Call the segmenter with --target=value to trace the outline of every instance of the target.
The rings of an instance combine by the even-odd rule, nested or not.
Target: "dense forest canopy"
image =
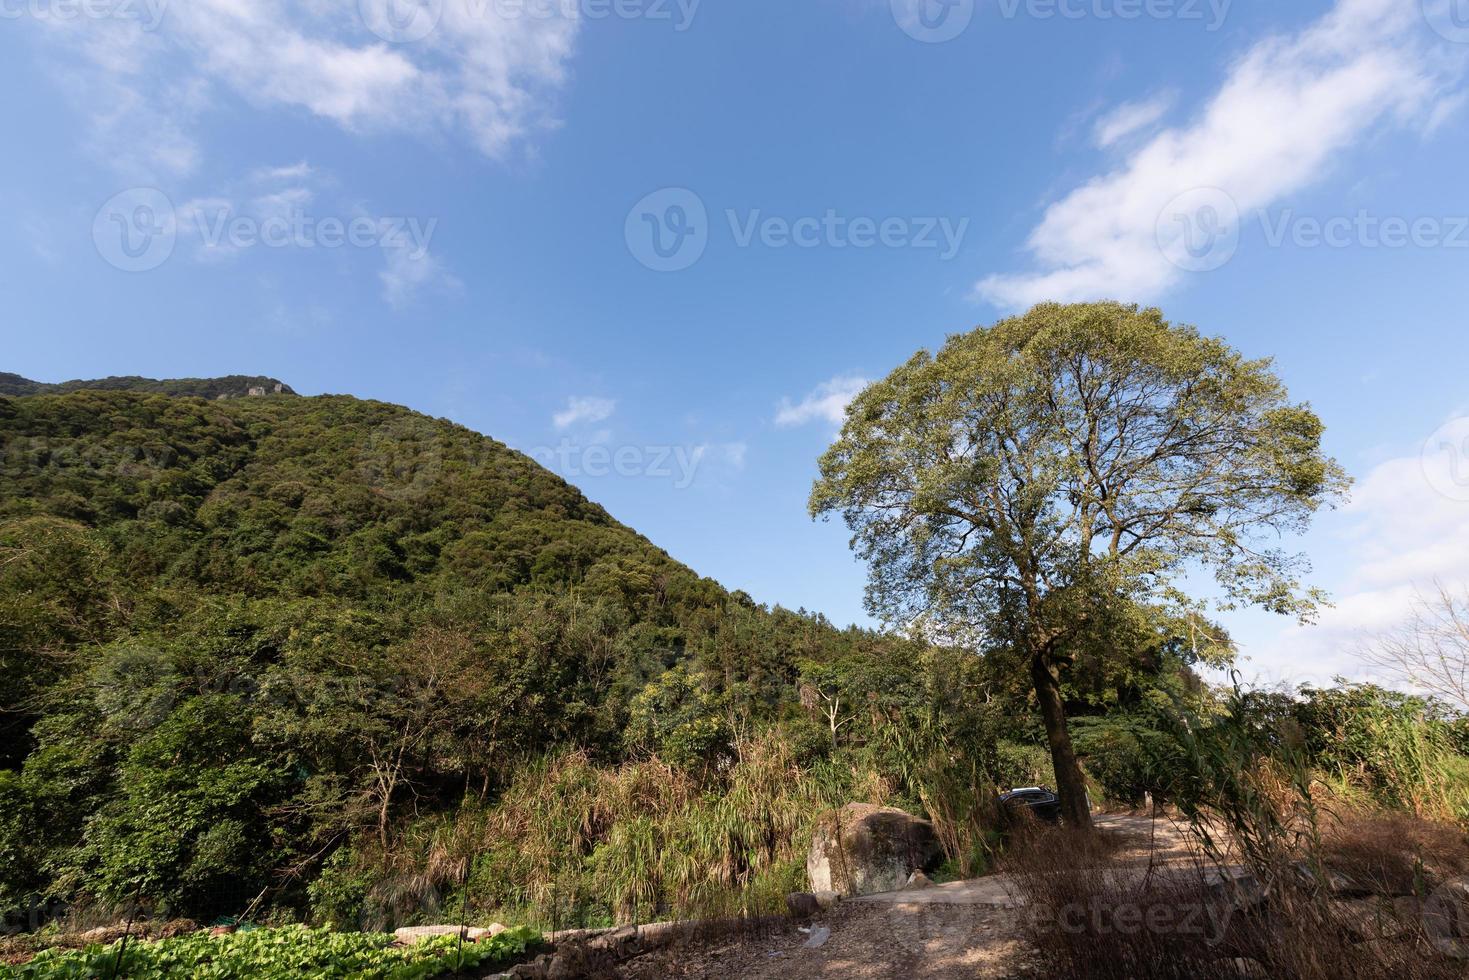
[[[66,901],[118,901],[136,893],[196,914],[237,908],[264,887],[282,902],[296,901],[330,855],[361,838],[388,849],[406,821],[474,796],[493,799],[525,760],[552,750],[582,750],[605,763],[660,753],[697,769],[733,755],[736,737],[799,709],[800,665],[883,657],[914,659],[902,640],[833,627],[819,616],[763,608],[691,571],[526,456],[466,429],[389,405],[341,397],[244,397],[220,401],[149,393],[178,384],[146,382],[145,391],[92,389],[0,399],[0,899],[42,892]]]

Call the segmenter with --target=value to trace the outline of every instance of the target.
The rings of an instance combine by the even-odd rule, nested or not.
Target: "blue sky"
[[[1338,604],[1310,631],[1250,613],[1227,616],[1259,678],[1304,679],[1359,672],[1350,649],[1360,635],[1400,620],[1418,588],[1469,583],[1469,191],[1465,179],[1469,2],[1460,0],[515,0],[0,0],[0,76],[7,152],[0,155],[0,286],[7,301],[0,368],[40,379],[272,373],[308,394],[339,392],[397,402],[465,424],[539,456],[676,557],[755,598],[862,623],[863,570],[849,557],[843,528],[809,522],[804,509],[816,458],[833,435],[845,395],[921,348],[1044,299],[1114,298],[1147,303],[1276,364],[1297,398],[1310,401],[1329,424],[1329,448],[1360,481],[1352,505],[1322,519],[1303,544]]]

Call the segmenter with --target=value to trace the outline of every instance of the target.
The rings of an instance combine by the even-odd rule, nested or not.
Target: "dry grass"
[[[1388,980],[1463,980],[1468,960],[1446,955],[1425,934],[1420,902],[1386,894],[1349,899],[1317,884],[1332,877],[1302,873],[1307,861],[1256,870],[1250,878],[1236,881],[1202,861],[1160,868],[1119,866],[1104,849],[1073,831],[1055,830],[1020,842],[1007,859],[1019,891],[1028,904],[1027,931],[1048,973],[1087,980],[1202,980],[1253,975],[1281,980],[1341,980],[1346,977]],[[1415,846],[1451,842],[1443,827],[1394,816],[1340,826],[1331,855],[1350,862],[1362,881],[1375,879],[1399,888],[1417,861]],[[1327,872],[1352,873],[1329,862]]]
[[[1387,896],[1426,895],[1449,879],[1469,874],[1469,834],[1456,825],[1423,819],[1404,813],[1349,810],[1325,818],[1321,838],[1321,857],[1325,864],[1375,894]]]
[[[549,930],[691,918],[748,919],[784,909],[784,896],[801,885],[812,823],[835,799],[812,773],[797,766],[786,743],[774,738],[742,743],[741,760],[719,776],[716,786],[654,759],[601,768],[583,753],[566,753],[527,768],[492,808],[467,807],[452,818],[419,824],[387,856],[366,854],[364,863],[378,860],[368,898],[368,921],[376,927],[460,914],[467,880],[471,917],[532,923]]]

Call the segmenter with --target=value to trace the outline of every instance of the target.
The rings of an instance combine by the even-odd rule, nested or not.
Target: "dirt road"
[[[1031,976],[1018,899],[1005,875],[996,875],[965,882],[955,882],[919,891],[870,896],[844,902],[806,931],[794,926],[767,934],[668,948],[625,964],[617,976],[626,980],[651,980],[668,977],[715,980],[781,980],[921,978],[928,980],[1006,980]],[[1098,816],[1096,826],[1125,839],[1121,858],[1125,864],[1172,863],[1188,861],[1191,850],[1184,830],[1166,820],[1132,815]]]

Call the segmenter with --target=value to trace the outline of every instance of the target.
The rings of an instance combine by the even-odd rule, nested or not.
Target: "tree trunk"
[[[1070,737],[1057,673],[1042,653],[1032,656],[1032,676],[1044,723],[1055,772],[1062,817],[1070,826],[1086,829],[1092,827],[1084,779]]]

